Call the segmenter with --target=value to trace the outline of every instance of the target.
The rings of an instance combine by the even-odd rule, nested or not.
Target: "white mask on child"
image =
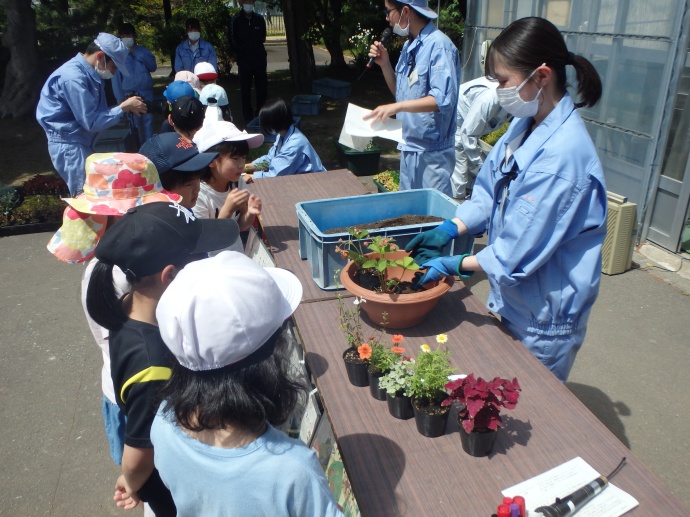
[[[500,106],[507,112],[517,118],[526,118],[535,116],[538,110],[539,104],[539,97],[543,89],[541,87],[532,101],[525,101],[520,97],[519,92],[528,81],[533,77],[537,70],[536,68],[518,87],[497,88],[496,92]]]

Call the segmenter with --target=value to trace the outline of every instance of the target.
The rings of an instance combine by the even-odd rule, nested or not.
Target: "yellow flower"
[[[422,344],[420,348],[421,348],[422,352],[430,352],[431,350],[431,349],[428,344]]]
[[[436,340],[439,344],[443,344],[447,342],[448,338],[446,334],[440,334],[436,336]]]

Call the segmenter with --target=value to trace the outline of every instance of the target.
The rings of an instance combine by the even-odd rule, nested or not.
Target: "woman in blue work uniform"
[[[399,144],[398,148],[401,152],[400,175],[400,190],[434,188],[452,197],[450,177],[455,163],[454,151],[456,124],[456,110],[460,80],[460,71],[458,51],[448,37],[436,28],[431,20],[437,18],[437,14],[428,7],[427,0],[410,0],[404,3],[385,0],[385,13],[394,33],[402,37],[408,37],[394,71],[385,48],[378,40],[371,46],[369,54],[381,68],[388,87],[395,96],[396,102],[379,106],[364,118],[373,122],[395,116],[402,121],[404,143]]]
[[[419,283],[436,279],[441,274],[468,274],[482,269],[486,274],[492,288],[486,306],[500,315],[507,328],[562,381],[566,380],[585,335],[588,318],[599,289],[601,250],[606,231],[606,188],[601,164],[585,126],[566,88],[566,65],[575,67],[581,105],[594,106],[601,96],[601,82],[595,69],[587,59],[569,52],[558,28],[542,18],[523,18],[512,23],[492,42],[486,62],[486,74],[498,81],[497,95],[501,106],[515,118],[507,132],[494,147],[479,173],[471,199],[458,207],[455,218],[430,231],[420,235],[407,246],[422,266],[430,268]],[[473,256],[438,257],[441,244],[462,233],[478,234],[488,229],[488,246]]]

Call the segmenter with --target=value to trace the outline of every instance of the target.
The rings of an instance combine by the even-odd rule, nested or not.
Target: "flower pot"
[[[379,388],[379,380],[384,374],[378,371],[374,373],[370,370],[368,370],[369,378],[369,387],[372,397],[378,400],[382,401],[386,401],[387,394],[386,390]]]
[[[348,377],[351,384],[358,387],[365,387],[369,385],[368,362],[365,360],[360,359],[356,350],[348,348],[348,349],[344,351],[343,356]]]
[[[434,406],[418,407],[417,401],[412,401],[412,405],[414,413],[415,421],[418,432],[424,436],[434,438],[444,434],[450,411],[450,406],[445,407],[441,406]]]
[[[406,420],[412,418],[414,415],[410,397],[396,394],[395,396],[387,395],[387,403],[390,414],[394,417],[399,419]]]
[[[336,141],[337,153],[341,166],[348,169],[356,176],[370,176],[379,173],[379,163],[382,150],[380,147],[374,144],[371,149],[359,151],[347,147]]]
[[[422,322],[426,316],[436,305],[440,297],[452,287],[454,281],[454,277],[444,277],[441,281],[426,284],[424,289],[417,292],[406,294],[390,294],[377,292],[366,289],[356,283],[355,278],[358,272],[355,263],[350,260],[342,270],[340,276],[340,281],[344,288],[354,295],[365,300],[360,306],[368,316],[372,323],[379,324],[384,321],[383,312],[387,313],[386,322],[386,328],[393,329],[402,329],[412,327]],[[387,277],[399,278],[404,282],[411,282],[414,277],[415,271],[405,270],[399,266],[387,270]],[[397,260],[409,255],[403,249],[386,255],[391,259]],[[367,257],[377,255],[370,252]]]
[[[481,457],[488,456],[492,450],[498,433],[495,431],[489,429],[479,430],[475,430],[470,433],[466,432],[462,425],[462,420],[458,418],[460,437],[463,450],[468,454],[475,457]]]

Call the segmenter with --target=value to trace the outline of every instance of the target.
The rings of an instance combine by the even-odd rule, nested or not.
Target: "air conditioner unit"
[[[637,230],[636,211],[636,204],[628,202],[626,198],[613,193],[607,192],[608,205],[607,232],[602,251],[602,273],[609,275],[620,274],[630,269]]]

